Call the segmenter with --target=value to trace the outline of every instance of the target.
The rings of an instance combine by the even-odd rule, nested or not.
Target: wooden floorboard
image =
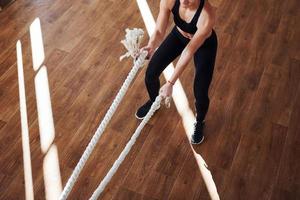
[[[249,0],[233,2],[228,0],[212,0],[218,7],[215,29],[218,36],[218,53],[212,82],[209,93],[211,102],[206,119],[205,134],[206,141],[201,146],[195,146],[195,151],[204,158],[212,174],[221,199],[231,200],[240,199],[289,199],[300,199],[300,126],[300,26],[299,22],[300,12],[298,0],[289,0],[284,2],[273,0]],[[61,179],[64,186],[130,70],[132,66],[132,60],[119,61],[119,56],[126,52],[120,41],[125,37],[125,28],[139,27],[146,30],[136,1],[117,0],[101,1],[83,0],[49,1],[41,0],[35,1],[23,0],[15,2],[0,12],[0,195],[0,199],[25,199],[25,190],[22,141],[19,104],[18,78],[16,56],[16,43],[19,39],[22,43],[32,171],[33,187],[35,199],[45,199],[45,191],[43,165],[46,154],[41,150],[34,80],[38,71],[33,71],[29,27],[35,18],[40,17],[45,53],[45,64],[47,70],[55,130],[55,138],[52,144],[57,147]],[[169,109],[162,107],[145,127],[129,154],[100,197],[105,200],[134,199],[152,200],[169,199],[201,200],[210,198],[187,138],[181,119],[173,103]],[[140,122],[134,116],[136,109],[148,99],[144,81],[146,66],[138,74],[83,170],[70,194],[69,199],[88,199],[120,154]],[[195,111],[193,88],[194,66],[192,60],[180,78],[192,111]],[[155,0],[147,1],[155,20],[159,10],[159,2]],[[143,45],[150,37],[145,34]],[[171,18],[168,30],[174,26]]]

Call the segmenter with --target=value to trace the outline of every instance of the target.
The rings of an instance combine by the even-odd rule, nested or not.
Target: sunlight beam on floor
[[[30,149],[29,132],[28,127],[26,99],[24,75],[23,64],[22,52],[21,43],[19,40],[16,45],[17,55],[17,64],[19,91],[20,110],[21,124],[22,141],[23,157],[24,174],[25,188],[25,194],[26,200],[33,200],[34,198],[33,188],[32,173],[31,160]]]
[[[33,67],[36,72],[42,64],[44,60],[45,57],[44,52],[43,40],[42,38],[41,27],[39,18],[36,18],[30,26],[30,33],[31,43],[32,55]]]
[[[39,18],[36,18],[30,26],[30,38],[32,47],[32,51],[33,69],[37,72],[34,79],[36,99],[37,106],[39,127],[41,147],[42,152],[44,155],[43,167],[44,183],[45,191],[46,195],[45,199],[50,200],[57,200],[62,192],[62,186],[59,165],[58,151],[56,145],[54,144],[55,134],[55,130],[52,110],[48,76],[46,67],[43,63],[45,58],[44,47],[42,38],[42,34],[40,22]]]
[[[62,191],[62,187],[60,171],[59,166],[58,152],[57,148],[55,144],[52,144],[49,150],[45,156],[43,162],[43,169],[45,184],[46,182],[45,187],[49,187],[47,189],[46,199],[57,200]]]
[[[54,140],[55,136],[54,124],[53,120],[53,116],[51,107],[51,103],[49,87],[48,82],[47,70],[45,66],[42,66],[38,72],[35,77],[35,86],[37,105],[38,115],[40,134],[41,148],[43,153],[46,153],[50,147]]]

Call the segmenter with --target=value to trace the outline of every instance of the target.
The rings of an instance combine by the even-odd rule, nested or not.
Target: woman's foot
[[[151,105],[154,103],[150,100],[148,100],[145,104],[140,107],[135,114],[136,118],[141,120],[144,119],[144,118],[147,114],[151,107]]]
[[[195,122],[194,127],[194,132],[192,136],[191,137],[191,144],[200,144],[204,141],[203,130],[204,124],[205,124],[203,120],[202,122],[198,123],[200,122]]]

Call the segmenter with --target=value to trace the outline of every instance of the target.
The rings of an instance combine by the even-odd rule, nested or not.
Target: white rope
[[[128,89],[130,84],[134,78],[138,71],[143,65],[148,52],[144,51],[139,53],[139,57],[134,63],[134,65],[114,100],[109,109],[105,115],[104,118],[99,126],[80,159],[68,181],[61,194],[59,200],[65,200],[68,196],[74,185],[77,179],[87,160],[91,154],[104,131],[108,123],[111,119],[121,101],[125,95]],[[137,58],[132,52],[139,52],[139,50],[134,49],[139,47],[139,45],[130,45],[131,42],[140,44],[140,40],[141,38],[140,34],[142,34],[141,29],[134,29],[136,35],[131,33],[127,28],[126,30],[127,33],[126,37],[127,41],[122,42],[130,53],[132,57]],[[130,37],[127,37],[128,33]],[[126,47],[125,42],[127,45]]]
[[[144,33],[142,29],[135,28],[131,30],[129,29],[124,30],[126,31],[126,33],[125,40],[122,40],[121,43],[125,46],[128,51],[127,53],[126,53],[120,57],[120,61],[127,57],[131,56],[135,60],[137,56],[138,56],[140,52],[139,51],[139,47],[141,43],[142,39]]]
[[[124,149],[119,156],[117,160],[116,160],[111,168],[107,174],[98,186],[91,197],[90,196],[90,200],[96,200],[100,195],[102,193],[106,186],[110,181],[113,176],[126,157],[129,152],[139,136],[143,128],[153,115],[156,110],[160,107],[161,100],[162,98],[161,96],[157,96],[155,101],[152,105],[150,109],[145,117],[137,128],[129,141],[126,145]]]

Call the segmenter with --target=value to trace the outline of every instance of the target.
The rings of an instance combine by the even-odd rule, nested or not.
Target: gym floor
[[[143,44],[149,39],[140,9],[136,1],[122,0],[65,0],[18,0],[0,12],[0,196],[0,200],[17,199],[25,199],[25,188],[32,188],[35,199],[51,199],[51,193],[55,196],[55,189],[51,191],[53,184],[60,191],[66,183],[82,154],[121,86],[132,66],[132,59],[119,62],[119,56],[127,52],[120,42],[125,38],[125,28],[142,28],[145,32]],[[212,174],[220,199],[232,200],[247,199],[279,200],[300,199],[300,23],[300,9],[298,0],[279,1],[275,0],[243,0],[238,1],[213,0],[214,5],[218,7],[216,29],[219,45],[213,80],[209,91],[211,103],[206,119],[205,140],[203,144],[194,147],[196,152],[202,156]],[[173,103],[170,108],[161,108],[145,127],[133,148],[99,199],[142,199],[146,200],[175,199],[185,200],[211,199],[208,192],[186,135],[182,119]],[[70,194],[69,199],[88,199],[116,160],[140,122],[134,115],[137,108],[148,99],[144,83],[144,67],[137,76],[81,173],[78,180]],[[55,136],[45,151],[41,145],[35,84],[39,71],[32,68],[32,60],[29,27],[36,18],[40,20],[45,54],[44,67],[47,71],[55,131]],[[30,153],[25,151],[24,134],[21,125],[16,46],[18,39],[22,44],[28,125]],[[194,112],[193,82],[194,74],[193,60],[179,78],[191,108]],[[159,0],[148,0],[147,3],[155,20],[159,10]],[[23,155],[30,155],[31,170],[24,170]],[[47,181],[52,173],[59,176],[52,183]],[[31,177],[32,185],[24,180],[25,173]],[[168,31],[173,25],[171,16]],[[50,157],[56,159],[57,163],[51,161]],[[165,81],[162,75],[161,84]]]

